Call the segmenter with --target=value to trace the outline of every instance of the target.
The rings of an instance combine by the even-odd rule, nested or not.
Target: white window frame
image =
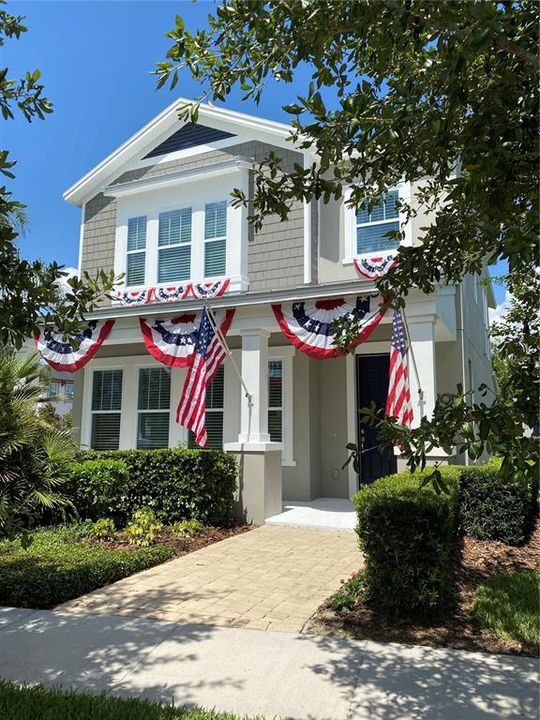
[[[137,384],[137,402],[136,404],[137,410],[135,444],[135,449],[137,449],[138,443],[138,436],[139,418],[140,414],[164,414],[168,412],[169,418],[169,442],[170,444],[171,424],[171,411],[172,407],[171,405],[172,389],[169,394],[169,408],[161,409],[140,409],[138,405],[140,386],[140,372],[144,369],[159,369],[164,370],[168,367],[160,363],[158,368],[154,365],[138,366],[136,374]],[[171,386],[172,384],[172,368],[168,368],[171,372]]]
[[[289,467],[296,467],[296,462],[294,459],[294,418],[293,414],[294,394],[294,374],[293,361],[295,354],[295,348],[287,346],[268,346],[268,362],[278,360],[282,361],[282,442],[275,445],[281,446],[282,454],[282,466]]]
[[[155,268],[153,262],[151,262],[151,270],[153,273],[153,281],[150,285],[169,286],[173,284],[182,284],[188,280],[175,280],[158,283],[159,271],[159,255],[161,250],[170,248],[185,247],[190,247],[190,277],[192,273],[191,270],[193,266],[193,255],[194,235],[193,230],[194,216],[192,205],[181,204],[174,207],[159,210],[157,214],[157,243],[156,256],[151,260],[155,260]],[[173,244],[159,246],[159,226],[161,214],[184,210],[188,208],[191,212],[191,234],[189,242],[184,243],[180,242]]]
[[[102,371],[122,371],[122,384],[120,409],[110,410],[98,410],[94,411],[92,408],[93,392],[93,373],[88,373],[88,377],[85,377],[85,390],[84,395],[87,399],[87,406],[85,434],[85,442],[82,446],[88,449],[92,448],[91,442],[92,438],[92,422],[94,414],[120,414],[119,449],[121,449],[123,412],[123,408],[126,386],[126,378],[124,368],[116,362],[116,363],[110,366],[97,367],[93,370]]]
[[[125,264],[125,281],[127,284],[128,258],[129,256],[137,254],[144,254],[144,268],[145,282],[147,275],[147,253],[148,231],[148,218],[146,214],[140,214],[129,217],[126,224],[126,241]],[[141,218],[141,217],[145,217],[145,244],[143,249],[128,250],[128,237],[129,221]],[[135,286],[126,286],[129,287],[137,287]]]
[[[357,225],[355,208],[347,205],[347,203],[352,194],[352,189],[348,188],[344,194],[344,202],[342,203],[343,213],[342,217],[344,230],[344,254],[343,265],[351,265],[355,257],[368,257],[373,256],[374,252],[362,253],[357,253],[357,238],[356,233]],[[413,244],[412,237],[412,225],[411,220],[407,221],[403,212],[400,210],[398,219],[400,226],[400,230],[404,230],[404,238],[401,244],[405,246],[410,246]],[[409,203],[411,199],[411,184],[408,182],[402,182],[391,188],[387,191],[398,190],[398,199]],[[391,222],[393,220],[384,220],[382,221],[374,221],[373,225]]]
[[[90,448],[91,439],[92,409],[91,411],[93,374],[96,370],[110,370],[119,369],[123,371],[123,376],[120,433],[120,449],[137,449],[138,413],[138,386],[139,370],[143,368],[158,368],[163,369],[163,365],[149,356],[124,356],[111,358],[95,358],[88,363],[84,370],[82,406],[81,427],[81,448]],[[171,391],[169,415],[169,447],[173,447],[187,443],[187,431],[179,426],[175,420],[176,408],[179,402],[186,372],[186,368],[171,368]]]
[[[153,287],[165,287],[175,284],[186,284],[190,282],[201,282],[208,279],[230,278],[230,292],[242,292],[248,289],[247,268],[248,234],[247,207],[232,207],[230,194],[236,186],[247,193],[249,188],[249,173],[247,167],[239,166],[231,169],[223,175],[205,177],[203,171],[188,182],[179,184],[178,178],[163,178],[158,187],[144,187],[117,196],[117,220],[114,268],[117,275],[127,273],[127,231],[129,218],[147,215],[145,285],[129,286],[132,291]],[[191,276],[182,281],[158,283],[159,213],[192,207]],[[226,268],[224,275],[206,278],[204,272],[206,242],[204,229],[205,211],[206,204],[227,200]],[[121,285],[116,289],[125,290],[126,285]]]
[[[208,243],[214,243],[220,241],[225,240],[226,250],[226,268],[227,266],[227,257],[230,244],[228,240],[229,234],[229,219],[227,211],[226,224],[226,231],[224,236],[222,236],[211,238],[206,238],[206,225],[204,225],[203,232],[204,247],[203,258],[203,273],[206,263],[206,255]],[[216,204],[227,200],[230,206],[229,198],[223,198],[220,200],[206,200],[204,206],[204,221],[206,221],[206,206],[212,204]],[[205,276],[209,279],[221,276]]]

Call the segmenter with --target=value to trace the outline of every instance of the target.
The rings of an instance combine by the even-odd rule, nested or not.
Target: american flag
[[[405,334],[404,324],[401,310],[394,309],[393,314],[388,393],[385,412],[387,416],[396,418],[403,426],[410,426],[413,419],[409,381],[408,356],[408,346]]]
[[[197,338],[194,351],[184,385],[182,396],[178,406],[176,419],[181,426],[193,431],[197,445],[204,447],[208,447],[208,439],[205,424],[206,389],[213,379],[226,356],[225,350],[218,336],[215,324],[205,307],[202,314],[197,334]]]

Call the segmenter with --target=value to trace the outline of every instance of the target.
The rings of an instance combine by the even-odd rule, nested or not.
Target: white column
[[[269,332],[262,329],[241,331],[242,341],[241,362],[242,376],[248,391],[251,395],[251,403],[246,396],[242,387],[241,410],[241,424],[238,442],[243,443],[266,443],[271,441],[268,432],[268,344]]]
[[[409,369],[412,407],[414,412],[413,427],[419,426],[421,418],[425,416],[430,420],[433,413],[436,396],[435,338],[434,332],[435,324],[433,316],[406,317],[411,341],[411,350],[415,357],[409,357]],[[415,371],[414,362],[415,360],[418,373],[418,379]],[[421,397],[419,391],[419,383],[423,392]]]

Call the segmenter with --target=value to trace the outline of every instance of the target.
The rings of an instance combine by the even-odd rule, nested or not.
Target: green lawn
[[[76,597],[172,558],[175,552],[172,548],[160,546],[112,549],[83,539],[76,527],[38,530],[33,534],[34,540],[28,549],[22,548],[19,542],[0,541],[0,605],[35,608],[47,608]]]
[[[83,693],[65,692],[40,686],[21,686],[0,680],[0,718],[8,720],[239,720],[239,716],[228,713],[219,713],[197,709],[176,708],[169,705],[157,704],[135,699],[123,699]]]
[[[473,615],[483,628],[491,631],[503,639],[514,641],[524,645],[534,646],[540,643],[540,613],[539,593],[540,571],[530,571],[511,575],[497,576],[489,579],[479,586],[476,592],[473,608]]]

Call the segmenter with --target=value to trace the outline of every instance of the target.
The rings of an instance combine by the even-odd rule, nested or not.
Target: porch
[[[349,499],[333,498],[319,498],[310,502],[292,501],[284,501],[282,512],[270,517],[265,520],[265,524],[304,528],[312,528],[326,530],[339,530],[354,531],[356,524],[356,514],[352,503]]]
[[[227,339],[233,357],[225,361],[207,397],[207,426],[212,447],[221,447],[237,456],[240,467],[238,514],[258,525],[272,518],[272,524],[308,525],[318,527],[354,527],[350,506],[339,502],[332,508],[332,501],[347,501],[358,490],[359,478],[351,466],[342,468],[347,456],[346,444],[359,439],[358,410],[374,401],[381,408],[384,404],[388,374],[387,365],[390,347],[391,319],[389,314],[352,355],[322,360],[312,358],[291,345],[279,328],[269,305],[238,306]],[[108,341],[76,377],[74,424],[79,427],[82,448],[115,449],[194,446],[192,436],[175,422],[175,416],[186,373],[186,367],[166,367],[148,354],[140,334],[138,315],[118,316]],[[457,345],[437,310],[437,302],[423,298],[409,304],[407,311],[412,344],[422,380],[423,398],[419,398],[416,378],[411,376],[411,390],[416,420],[432,411],[436,393],[456,386],[458,368]],[[399,456],[382,460],[376,447],[363,463],[360,481],[366,482],[402,467]],[[440,390],[437,372],[441,355],[453,370],[446,373]],[[252,397],[249,403],[235,369],[236,364]],[[363,437],[364,448],[377,444]],[[285,510],[282,506],[283,496],[289,501]]]

